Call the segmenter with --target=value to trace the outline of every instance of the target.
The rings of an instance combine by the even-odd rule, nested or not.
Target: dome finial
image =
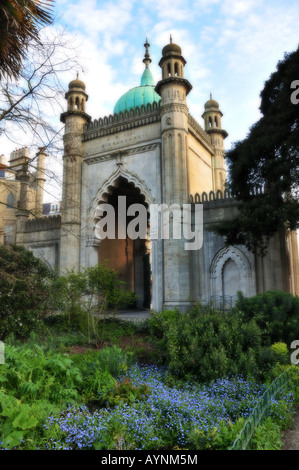
[[[212,93],[210,91],[210,100],[212,100]]]
[[[143,61],[144,65],[145,63],[146,68],[149,68],[149,64],[153,61],[150,58],[149,50],[150,44],[149,45],[148,40],[146,37],[146,41],[144,45],[145,49],[146,49],[145,54]]]
[[[172,35],[170,33],[170,44],[172,44]]]

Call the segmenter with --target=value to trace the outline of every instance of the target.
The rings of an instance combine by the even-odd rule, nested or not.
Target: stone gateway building
[[[110,116],[92,120],[86,110],[87,95],[85,84],[78,78],[70,82],[66,96],[67,107],[60,120],[65,124],[63,165],[63,186],[61,215],[32,218],[22,211],[16,212],[17,226],[16,241],[61,270],[92,266],[107,259],[109,266],[118,270],[121,278],[139,295],[137,308],[152,308],[156,310],[177,307],[183,310],[193,301],[231,303],[239,290],[246,296],[273,289],[299,294],[299,265],[296,233],[278,234],[271,241],[267,256],[262,258],[241,246],[226,247],[223,239],[211,230],[215,223],[231,217],[238,209],[238,204],[225,188],[226,178],[224,140],[228,134],[222,127],[222,113],[218,103],[211,96],[204,106],[203,127],[189,113],[186,98],[193,87],[184,76],[185,61],[180,47],[171,41],[163,48],[160,62],[161,80],[155,85],[150,67],[149,43],[145,43],[144,70],[140,84],[121,96]],[[174,204],[181,208],[190,203],[193,227],[197,205],[203,204],[203,241],[200,249],[186,250],[184,237],[152,237],[150,211],[151,206],[164,204],[169,207]],[[125,213],[132,204],[141,204],[147,212],[147,229],[145,238],[131,239],[126,230],[132,216],[124,220],[117,214]],[[99,239],[96,229],[102,204],[108,204],[115,209],[115,239]],[[24,201],[30,189],[23,173],[21,177],[20,199]],[[170,222],[175,216],[170,210]]]

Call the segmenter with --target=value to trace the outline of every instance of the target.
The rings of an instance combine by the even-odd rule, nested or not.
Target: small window
[[[4,231],[4,245],[11,245],[13,242],[13,226],[5,226]]]
[[[10,193],[7,198],[7,203],[6,207],[7,209],[11,209],[15,208],[15,200],[14,196]]]

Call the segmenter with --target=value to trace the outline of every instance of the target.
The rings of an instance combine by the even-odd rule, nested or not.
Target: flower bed
[[[130,379],[131,390],[137,390],[145,384],[149,387],[149,391],[137,399],[130,393],[125,401],[115,393],[114,398],[120,402],[114,407],[103,408],[95,411],[90,411],[86,406],[76,407],[70,407],[58,417],[50,417],[45,427],[45,440],[47,449],[147,449],[194,449],[191,438],[195,431],[206,436],[203,448],[209,448],[209,440],[218,432],[231,429],[232,423],[236,423],[239,418],[246,418],[250,413],[257,399],[261,396],[265,389],[265,385],[258,384],[252,380],[244,380],[241,376],[228,379],[219,379],[208,385],[203,386],[197,383],[182,384],[178,387],[168,385],[168,378],[167,371],[153,366],[135,366],[128,369],[126,376],[126,380]],[[291,408],[293,398],[290,394],[283,399]],[[232,433],[222,445],[226,447],[234,438]]]

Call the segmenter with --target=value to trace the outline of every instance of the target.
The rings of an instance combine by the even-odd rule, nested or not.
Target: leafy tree
[[[61,149],[61,137],[60,133],[63,128],[52,116],[58,116],[64,109],[64,103],[65,85],[63,81],[66,73],[79,68],[77,54],[73,38],[68,35],[67,31],[60,28],[56,29],[45,28],[40,31],[40,41],[30,40],[27,49],[27,56],[16,80],[0,80],[0,136],[4,137],[20,147],[20,139],[23,139],[23,146],[34,147],[45,147],[47,154],[51,152],[56,155]]]
[[[61,187],[62,169],[62,157],[63,144],[62,133],[64,128],[57,118],[65,107],[65,82],[66,74],[79,69],[77,53],[74,43],[74,39],[62,28],[45,28],[40,31],[40,42],[30,38],[27,50],[27,56],[17,79],[0,79],[0,138],[13,142],[16,149],[21,146],[29,148],[31,157],[28,163],[28,172],[34,174],[37,169],[37,161],[40,148],[44,149],[47,155],[44,177],[46,181],[45,191],[55,200]],[[11,188],[15,187],[14,181],[2,177],[1,185],[6,191],[11,192]],[[6,204],[6,200],[1,200],[0,204]],[[14,209],[19,201],[15,200]],[[19,209],[25,209],[20,204]],[[71,74],[75,77],[75,71]]]
[[[77,323],[79,320],[79,327],[84,329],[87,322],[87,330],[89,340],[91,335],[98,348],[104,335],[106,314],[108,310],[127,307],[133,304],[136,299],[136,295],[131,291],[126,289],[125,282],[120,280],[117,271],[111,269],[104,264],[99,264],[92,267],[84,268],[79,272],[70,271],[64,276],[60,276],[55,283],[55,288],[56,296],[61,302],[61,307],[66,313],[69,325],[78,327]],[[103,319],[103,328],[101,335],[99,331],[99,322]]]
[[[295,80],[299,78],[299,48],[291,53],[285,54],[284,59],[278,63],[277,69],[266,82],[261,94],[261,104],[260,109],[262,116],[260,120],[252,126],[248,135],[243,141],[236,142],[232,149],[226,155],[230,173],[230,180],[227,186],[240,202],[238,214],[232,220],[221,223],[216,230],[220,235],[224,235],[228,244],[240,243],[245,245],[252,251],[257,248],[263,253],[266,249],[270,238],[279,231],[296,230],[299,225],[299,107],[291,98],[293,92],[291,87]]]
[[[50,280],[54,279],[55,273],[44,263],[33,255],[33,253],[20,246],[9,246],[11,247],[0,246],[0,336],[2,340],[9,334],[12,333],[18,338],[23,339],[28,337],[31,331],[38,331],[44,327],[43,320],[48,311],[50,296]]]
[[[66,30],[60,27],[53,28],[49,27],[52,23],[53,0],[1,0],[0,5],[0,137],[9,140],[19,147],[21,142],[23,147],[29,147],[31,155],[35,155],[29,162],[29,171],[36,171],[37,148],[43,147],[48,155],[45,173],[48,187],[47,191],[57,191],[61,184],[62,166],[61,162],[62,142],[61,134],[63,127],[58,122],[57,118],[64,109],[65,77],[70,71],[79,69],[78,60],[74,38],[70,36]],[[0,183],[9,189],[10,183],[4,179]],[[49,170],[55,166],[55,170]],[[55,195],[51,196],[56,199]]]
[[[39,26],[52,23],[51,12],[53,0],[2,0],[0,7],[0,22],[1,26],[0,45],[0,66],[2,73],[6,74],[10,77],[17,78],[20,72],[24,58],[26,57],[26,50],[30,39],[38,40]]]

